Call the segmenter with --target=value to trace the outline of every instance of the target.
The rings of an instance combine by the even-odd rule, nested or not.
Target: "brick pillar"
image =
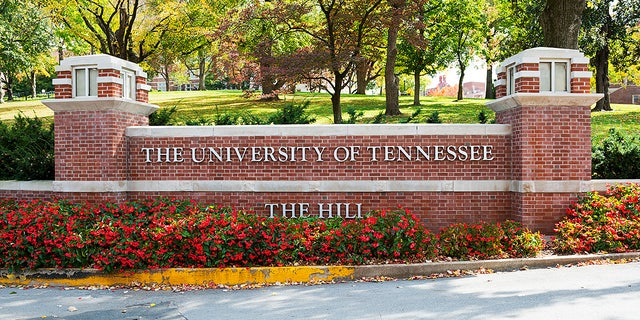
[[[522,222],[528,227],[548,234],[553,232],[554,224],[564,216],[566,209],[579,194],[588,191],[591,174],[591,127],[590,106],[603,96],[589,93],[589,87],[583,84],[590,79],[590,73],[584,69],[589,61],[579,52],[574,50],[543,48],[534,47],[504,61],[498,71],[507,75],[496,82],[498,88],[502,87],[499,92],[512,92],[488,104],[496,113],[496,123],[512,125],[511,147],[512,151],[512,216],[514,220]],[[571,67],[566,72],[567,85],[560,83],[554,87],[567,90],[541,91],[541,78],[545,76],[540,70],[538,62],[557,67],[546,61],[565,63],[557,68]],[[510,82],[509,75],[515,78]],[[515,88],[508,87],[515,83]]]
[[[85,193],[93,193],[92,198],[100,198],[115,201],[123,200],[126,192],[127,169],[126,128],[130,126],[148,125],[148,115],[158,108],[147,103],[149,87],[140,79],[146,79],[146,75],[138,65],[107,55],[93,55],[67,58],[57,67],[58,77],[54,82],[56,99],[43,102],[54,111],[55,135],[55,180],[57,191]],[[96,76],[86,80],[86,84],[96,87],[86,91],[79,83],[87,77],[90,69],[95,69]],[[128,86],[135,86],[128,96],[122,89]],[[95,197],[95,193],[102,193],[100,197]],[[78,68],[84,71],[77,72]]]

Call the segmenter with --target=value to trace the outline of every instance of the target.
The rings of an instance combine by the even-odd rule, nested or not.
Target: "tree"
[[[598,101],[593,111],[611,110],[609,95],[609,72],[610,58],[612,47],[617,47],[621,54],[629,53],[623,48],[628,48],[625,42],[630,42],[633,29],[638,27],[640,20],[640,0],[628,0],[624,4],[618,1],[608,0],[589,0],[582,19],[583,32],[580,40],[581,48],[591,57],[591,64],[595,68],[596,92],[604,94],[604,98]]]
[[[440,28],[442,21],[445,17],[442,11],[444,5],[440,2],[431,1],[413,8],[414,16],[407,24],[400,42],[398,44],[398,65],[401,73],[414,76],[414,97],[413,106],[420,106],[421,75],[434,75],[437,71],[445,68],[451,62],[452,56],[446,52],[449,47],[448,38],[443,35],[444,29]]]
[[[494,0],[494,4],[499,14],[498,20],[495,24],[495,34],[499,41],[498,45],[497,60],[503,60],[520,52],[526,49],[543,46],[543,35],[540,18],[544,9],[544,2],[540,0]]]
[[[580,30],[582,13],[586,6],[586,0],[546,0],[546,4],[541,16],[540,22],[544,36],[544,46],[548,47],[574,49],[578,49],[578,38]]]
[[[405,10],[407,6],[406,0],[388,0],[389,14],[391,17],[387,31],[386,61],[385,68],[385,90],[386,108],[385,115],[389,116],[393,116],[401,114],[399,107],[399,86],[398,79],[395,73],[396,60],[397,56],[397,42],[399,30],[401,26],[402,19],[405,15]]]
[[[630,28],[629,37],[623,41],[616,42],[611,48],[611,67],[609,74],[611,83],[619,84],[625,86],[632,84],[640,85],[640,25]]]
[[[480,51],[485,60],[487,68],[486,73],[486,84],[485,98],[493,98],[494,93],[492,84],[493,76],[493,64],[498,61],[501,61],[528,48],[539,47],[543,45],[542,29],[540,25],[539,19],[544,8],[544,3],[539,0],[488,0],[485,10],[486,17],[484,31],[484,41]]]
[[[174,73],[177,68],[176,63],[178,58],[178,54],[173,50],[176,47],[166,46],[165,44],[161,44],[154,54],[147,58],[141,65],[146,69],[153,70],[152,74],[159,75],[161,76],[165,83],[165,87],[167,91],[171,91],[171,77]]]
[[[67,29],[77,37],[81,39],[100,52],[118,57],[125,60],[140,63],[156,51],[165,35],[183,32],[185,26],[177,23],[184,14],[185,3],[181,1],[107,0],[42,0],[56,21],[64,24]]]
[[[372,33],[379,32],[373,27],[380,19],[378,15],[382,0],[327,1],[323,0],[315,0],[314,10],[307,10],[305,15],[301,15],[302,9],[292,15],[302,17],[292,29],[308,34],[312,39],[312,45],[306,49],[301,51],[299,57],[309,64],[311,68],[316,68],[316,78],[324,80],[329,87],[327,88],[331,96],[334,123],[338,124],[342,123],[341,92],[347,85],[348,76],[355,67],[357,60]],[[327,69],[333,77],[328,77],[322,71]]]
[[[228,41],[233,41],[238,48],[247,58],[255,61],[259,67],[259,75],[258,80],[262,89],[263,98],[277,99],[276,91],[282,88],[287,82],[291,82],[298,77],[296,69],[289,66],[293,54],[300,48],[309,44],[308,36],[294,31],[291,25],[291,20],[296,20],[296,16],[308,11],[309,7],[291,1],[273,0],[275,1],[250,3],[238,10],[237,19],[227,19],[226,24],[228,30],[225,35]]]
[[[364,95],[370,83],[381,76],[384,67],[382,64],[384,56],[384,48],[375,44],[376,43],[383,43],[382,34],[380,34],[380,40],[372,42],[370,45],[363,47],[363,51],[356,61],[355,71],[356,79],[356,92],[354,93]]]
[[[180,58],[190,73],[198,77],[198,90],[206,90],[205,83],[205,78],[211,71],[213,67],[214,56],[218,54],[221,42],[220,36],[223,22],[226,21],[231,11],[244,1],[240,0],[192,0],[187,3],[186,12],[180,24],[187,26],[184,32],[180,34],[181,42]]]
[[[467,67],[470,63],[479,49],[483,40],[483,27],[487,24],[483,23],[485,18],[484,11],[485,4],[484,0],[474,0],[470,1],[460,0],[447,0],[445,3],[445,12],[448,18],[444,23],[447,30],[447,34],[451,39],[450,43],[451,45],[450,49],[455,58],[459,73],[459,78],[457,100],[463,100],[463,87],[465,72]]]
[[[14,100],[13,85],[20,75],[31,75],[35,80],[35,75],[38,70],[42,70],[38,64],[43,53],[48,53],[51,44],[52,36],[49,20],[45,18],[39,8],[31,2],[20,0],[5,0],[0,8],[0,91],[2,86],[6,91],[8,100]],[[0,93],[0,103],[4,100],[3,94]]]

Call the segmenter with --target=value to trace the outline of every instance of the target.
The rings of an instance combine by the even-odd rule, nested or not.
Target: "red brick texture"
[[[540,91],[540,87],[539,78],[535,77],[521,77],[515,79],[515,92],[520,93],[539,93]]]
[[[591,147],[590,110],[589,106],[556,106],[552,107],[536,106],[522,106],[496,114],[497,123],[507,123],[512,125],[512,164],[513,172],[512,179],[518,181],[591,181]],[[513,218],[531,228],[547,233],[552,232],[553,224],[561,219],[567,207],[578,195],[571,193],[524,193],[514,192],[512,200]]]
[[[519,77],[515,79],[515,92],[520,93],[539,93],[540,91],[539,77]],[[532,71],[539,71],[539,63],[524,63],[515,66],[515,72]]]
[[[120,192],[98,192],[94,193],[90,192],[64,192],[42,191],[9,190],[8,190],[0,190],[0,199],[17,199],[30,201],[33,200],[41,200],[50,201],[59,199],[63,199],[79,203],[83,203],[87,202],[91,203],[106,202],[111,202],[118,203],[127,201],[127,194]]]
[[[516,72],[527,71],[539,71],[539,64],[537,63],[524,63],[516,65]]]
[[[65,84],[63,85],[55,85],[54,88],[55,95],[55,99],[65,99],[72,98],[72,85],[70,84]],[[61,71],[57,73],[57,78],[60,79],[72,79],[72,75],[71,71]]]
[[[148,90],[138,89],[136,91],[136,101],[147,103],[148,103]],[[143,77],[136,77],[136,84],[139,85],[147,85],[147,79]]]
[[[496,114],[496,123],[512,124],[512,144],[513,180],[590,180],[591,168],[591,147],[590,110],[588,106],[583,107],[569,106],[562,107],[522,106]]]
[[[496,98],[501,98],[507,95],[506,83],[504,84],[498,85],[495,87],[496,93]],[[504,80],[505,82],[507,81],[507,77],[506,72],[499,72],[497,75],[497,80]]]
[[[258,214],[268,216],[270,212],[264,204],[299,203],[310,203],[309,214],[318,216],[318,204],[341,203],[350,203],[350,214],[356,215],[355,203],[362,203],[362,213],[372,210],[383,209],[393,209],[401,206],[410,210],[432,231],[436,231],[453,223],[465,222],[470,223],[483,221],[496,222],[511,218],[511,194],[507,192],[396,192],[364,193],[360,192],[348,193],[338,192],[314,193],[279,193],[259,192],[255,193],[247,192],[201,192],[197,193],[177,192],[148,192],[142,193],[132,192],[128,194],[130,199],[145,199],[149,197],[161,197],[193,199],[200,202],[233,205],[238,208],[252,209]],[[279,207],[274,210],[275,215],[282,216],[282,211]]]
[[[199,137],[181,138],[177,137],[165,138],[133,137],[129,138],[130,154],[130,180],[284,180],[288,181],[303,180],[503,180],[510,179],[510,141],[508,136],[341,136],[322,137],[304,136],[290,137],[269,136],[265,137]],[[447,160],[441,161],[409,161],[396,147],[388,158],[395,161],[384,161],[384,147],[375,153],[378,161],[370,161],[373,154],[367,151],[367,147],[390,146],[394,147],[429,146],[470,146],[489,145],[493,147],[491,161],[451,161]],[[264,157],[264,147],[325,147],[322,162],[317,161],[316,151],[311,150],[307,151],[307,162],[301,161],[301,153],[297,152],[296,161],[276,162],[271,161],[251,162],[251,149],[247,150],[243,162],[238,161],[235,151],[231,151],[232,161],[227,161],[225,148],[242,147],[260,147],[260,159]],[[352,161],[339,162],[334,160],[333,151],[339,148],[351,146],[359,147],[359,155]],[[212,147],[218,151],[222,148],[223,162],[215,158],[210,162],[208,147]],[[175,163],[175,153],[173,148],[182,148],[183,162]],[[149,157],[152,162],[147,162],[145,148],[154,148]],[[202,163],[193,162],[193,148],[195,148],[195,158]],[[338,151],[338,158],[344,157],[345,153]],[[418,154],[414,149],[412,155],[414,159]],[[159,163],[157,148],[161,150]]]
[[[58,181],[118,181],[127,179],[127,154],[125,132],[127,126],[147,125],[149,118],[124,112],[110,111],[75,111],[73,112],[59,112],[54,115],[55,129],[55,176]]]
[[[512,214],[511,216],[513,220],[519,221],[532,230],[537,230],[544,234],[550,235],[554,233],[553,230],[555,224],[566,216],[566,211],[569,205],[574,202],[580,194],[574,193],[512,193]]]
[[[590,93],[591,89],[590,78],[588,77],[578,77],[574,78],[571,78],[570,85],[571,83],[571,93]],[[571,64],[571,72],[588,72],[589,70],[587,64]]]

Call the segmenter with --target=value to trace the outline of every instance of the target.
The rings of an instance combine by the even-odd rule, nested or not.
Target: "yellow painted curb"
[[[355,268],[348,266],[307,266],[303,267],[255,267],[251,268],[193,269],[180,268],[152,270],[130,273],[117,273],[109,274],[94,270],[68,270],[42,269],[26,274],[6,274],[0,280],[0,284],[7,285],[39,285],[62,286],[109,286],[128,285],[135,283],[142,285],[156,284],[161,285],[228,285],[289,283],[293,282],[304,283],[319,281],[346,280],[352,280]]]

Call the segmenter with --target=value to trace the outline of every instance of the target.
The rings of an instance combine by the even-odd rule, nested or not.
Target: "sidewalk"
[[[229,268],[219,269],[191,269],[179,268],[108,274],[97,270],[89,269],[42,269],[16,275],[1,271],[0,285],[83,287],[97,286],[102,287],[127,286],[133,284],[144,286],[151,285],[171,286],[188,285],[208,287],[246,285],[262,285],[296,283],[308,283],[348,281],[370,278],[387,278],[408,279],[413,277],[428,276],[459,270],[468,271],[482,270],[508,271],[571,265],[597,260],[629,260],[640,259],[640,252],[632,253],[576,255],[564,256],[552,256],[537,258],[445,262],[430,262],[418,264],[403,264],[348,266],[320,266]]]

